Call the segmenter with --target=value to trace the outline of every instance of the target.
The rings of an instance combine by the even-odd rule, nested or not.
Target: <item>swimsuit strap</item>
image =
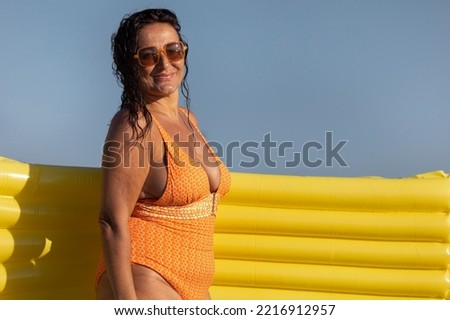
[[[152,120],[154,120],[163,138],[164,142],[174,142],[173,138],[167,133],[164,128],[159,122],[156,118],[157,117],[152,117]],[[192,124],[197,132],[203,140],[204,143],[207,144],[207,142],[206,140],[200,131],[197,125],[193,122],[188,119],[188,122]],[[187,118],[188,116],[187,111],[180,107],[179,106],[179,110],[181,110]],[[209,150],[212,151],[209,147],[208,145]],[[213,155],[217,157],[213,152]]]
[[[212,155],[215,159],[216,162],[220,164],[221,160],[210,146],[200,130],[197,125],[193,122],[189,120],[188,111],[183,108],[179,107],[179,109],[187,118],[188,122],[192,124],[197,132],[196,132],[200,137],[203,141]],[[163,127],[155,117],[152,117],[152,120],[154,120],[163,138],[164,142],[168,143],[169,142],[174,142],[174,141],[170,135],[165,131]]]
[[[208,149],[214,157],[216,161],[219,164],[223,162],[220,159],[211,147],[196,124],[195,122],[190,121],[188,116],[188,112],[186,109],[182,108],[179,109],[188,117],[188,121],[192,124],[197,132],[203,140]]]

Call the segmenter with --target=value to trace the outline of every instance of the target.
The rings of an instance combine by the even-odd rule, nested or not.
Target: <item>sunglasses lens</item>
[[[169,45],[168,43],[165,49],[166,55],[169,60],[174,61],[172,62],[178,61],[184,58],[184,48],[181,43],[170,43]]]
[[[158,63],[160,57],[161,51],[154,47],[149,47],[147,48],[143,48],[138,51],[138,55],[139,63],[143,66],[150,67]],[[185,48],[181,42],[173,42],[175,43],[170,43],[165,46],[163,50],[167,59],[173,62],[177,62],[184,58],[185,54]]]
[[[155,48],[144,48],[139,51],[139,60],[142,65],[148,66],[152,66],[156,64],[157,63],[159,54],[157,49]]]

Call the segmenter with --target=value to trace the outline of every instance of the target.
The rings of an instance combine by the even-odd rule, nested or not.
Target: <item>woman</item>
[[[121,108],[113,118],[106,139],[102,164],[102,193],[100,219],[103,249],[103,257],[99,263],[97,273],[97,299],[209,299],[209,290],[214,274],[213,235],[216,208],[219,198],[229,191],[230,183],[229,172],[208,145],[198,128],[195,116],[187,109],[179,107],[178,102],[180,88],[189,108],[189,91],[186,83],[188,46],[180,34],[180,26],[175,13],[165,9],[148,9],[125,17],[112,38],[112,47],[115,73],[123,88]]]

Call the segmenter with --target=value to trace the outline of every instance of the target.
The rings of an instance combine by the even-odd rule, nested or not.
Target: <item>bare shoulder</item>
[[[130,124],[129,121],[129,111],[124,109],[117,111],[116,113],[112,118],[110,124],[108,135],[109,137],[113,136],[117,136],[117,134],[132,133],[132,129]]]
[[[120,138],[121,140],[132,141],[136,140],[135,135],[134,129],[130,122],[130,114],[129,110],[123,109],[116,112],[111,121],[108,135],[109,138]],[[147,126],[147,123],[143,115],[139,115],[136,121],[135,125],[138,130]],[[151,140],[154,136],[154,134],[148,134],[144,138],[144,140]],[[150,122],[150,128],[149,132],[153,132],[154,129]]]
[[[113,117],[111,121],[111,124],[118,124],[123,123],[128,121],[129,113],[129,111],[125,109],[120,109],[122,110],[117,111]]]
[[[154,159],[159,162],[164,156],[164,146],[163,139],[156,126],[153,126],[151,121],[149,129],[143,137],[137,137],[133,125],[129,120],[129,110],[119,110],[112,118],[110,124],[103,146],[103,152],[102,167],[107,168],[143,168],[147,169]],[[140,128],[144,128],[147,124],[144,117],[140,115],[135,124],[139,132]]]
[[[114,145],[119,145],[122,147],[126,147],[135,146],[143,150],[148,150],[154,154],[163,154],[164,148],[163,139],[157,126],[152,121],[148,124],[143,115],[140,115],[135,124],[138,131],[149,125],[149,129],[143,137],[136,138],[136,132],[129,120],[129,110],[119,110],[113,117],[111,121],[109,130],[106,139],[105,144],[111,143]]]

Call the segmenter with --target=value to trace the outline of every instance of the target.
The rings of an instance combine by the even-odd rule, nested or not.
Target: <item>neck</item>
[[[168,96],[162,97],[152,97],[147,100],[147,109],[153,114],[161,114],[170,117],[178,117],[178,92],[174,92],[174,93]]]

